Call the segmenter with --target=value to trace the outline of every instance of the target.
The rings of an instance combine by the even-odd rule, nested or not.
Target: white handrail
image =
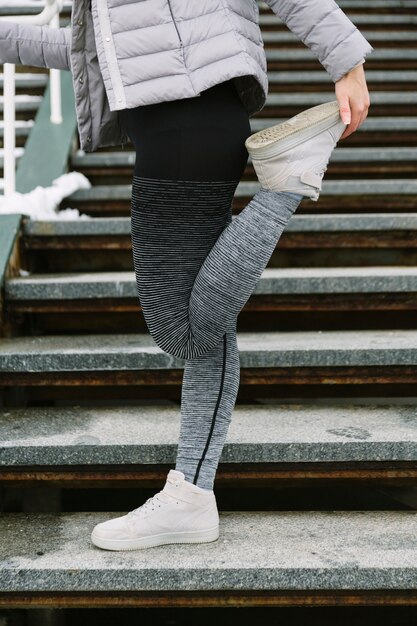
[[[43,9],[40,13],[36,14],[17,15],[7,16],[0,16],[0,19],[8,21],[12,19],[15,22],[26,22],[35,24],[44,25],[49,24],[51,20],[57,13],[61,12],[65,0],[45,0],[45,5]]]
[[[15,192],[16,164],[15,151],[16,147],[15,124],[15,65],[10,63],[4,63],[3,84],[4,106],[4,162],[3,166],[4,178],[4,196],[9,196]],[[62,9],[64,0],[46,0],[45,8],[37,15],[22,15],[0,16],[0,19],[18,22],[26,22],[54,27],[59,27],[59,14]],[[61,98],[60,69],[49,69],[50,80],[51,114],[50,119],[51,123],[58,124],[62,123]]]

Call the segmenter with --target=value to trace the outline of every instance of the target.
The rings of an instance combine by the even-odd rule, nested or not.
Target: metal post
[[[5,63],[3,76],[4,80],[3,84],[4,104],[4,164],[3,168],[4,174],[4,197],[9,196],[15,192],[15,146],[16,142],[15,137],[15,65],[10,63]]]
[[[50,122],[56,124],[61,124],[63,120],[62,118],[61,97],[61,75],[59,69],[50,69],[49,73],[50,79],[50,107],[51,111]],[[50,22],[50,26],[58,28],[59,26],[59,13],[55,13]]]

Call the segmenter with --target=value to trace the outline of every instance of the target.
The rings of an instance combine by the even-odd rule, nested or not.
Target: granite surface
[[[371,179],[349,180],[323,180],[320,195],[380,195],[384,196],[388,194],[394,195],[417,194],[417,180],[410,178],[406,179],[395,178],[381,180]],[[101,201],[110,200],[131,201],[131,184],[126,185],[96,185],[89,189],[81,189],[69,195],[66,199],[72,202]],[[260,188],[259,181],[249,182],[240,181],[236,189],[235,197],[244,197],[253,196]],[[388,130],[416,131],[417,127],[417,120],[411,128],[404,128],[399,121],[397,124],[391,123]],[[269,126],[278,120],[268,120],[264,121],[260,119],[253,129],[254,132]],[[369,129],[383,131],[383,128]],[[361,127],[355,132],[361,132]],[[364,127],[368,120],[364,120]]]
[[[417,404],[408,405],[324,404],[300,404],[236,405],[220,459],[222,463],[370,461],[417,460]],[[11,408],[0,409],[0,466],[86,464],[175,463],[180,424],[180,407],[156,404],[139,406],[99,407],[88,406]]]
[[[355,132],[362,134],[368,132],[391,132],[396,130],[402,132],[417,130],[417,120],[415,116],[399,116],[368,116]],[[298,72],[284,71],[269,71],[268,76],[270,83],[280,84],[295,83],[298,85],[306,79],[311,83],[321,83],[323,79],[323,74],[319,71]],[[379,82],[390,78],[398,82],[398,87],[401,88],[401,83],[405,83],[411,80],[417,82],[417,71],[388,72],[383,70],[371,72],[372,78]],[[262,129],[278,124],[287,120],[289,118],[267,117],[251,118],[251,132],[256,132]],[[399,179],[393,178],[391,179],[371,179],[375,184],[379,182],[387,183],[396,183]],[[353,181],[345,180],[346,185]]]
[[[329,232],[356,231],[417,230],[417,213],[399,213],[336,214],[332,215],[320,214],[312,215],[294,214],[286,226],[286,231],[295,232]],[[39,220],[23,219],[23,233],[27,236],[68,236],[83,235],[87,236],[96,235],[130,235],[131,229],[131,217],[99,217],[90,219],[76,220]],[[343,152],[350,151],[346,147]],[[93,157],[97,153],[92,153]],[[237,217],[233,215],[233,220]]]
[[[237,338],[241,367],[308,367],[417,365],[417,330],[375,330],[345,331],[239,332]],[[60,335],[28,336],[1,339],[0,344],[0,372],[16,371],[25,372],[63,371],[166,369],[183,367],[184,360],[166,353],[157,345],[149,333],[131,334]]]
[[[265,268],[252,294],[291,294],[350,293],[417,292],[417,267],[391,266],[373,267],[280,268]],[[119,272],[99,272],[38,274],[27,277],[12,278],[6,281],[5,290],[6,299],[13,300],[81,299],[108,298],[138,298],[134,271],[121,271]]]
[[[414,161],[416,159],[415,148],[404,146],[380,147],[356,147],[346,148],[336,145],[331,155],[331,161],[351,163],[366,162]],[[101,167],[126,167],[135,163],[135,153],[133,149],[118,152],[104,151],[100,152],[86,153],[81,150],[76,151],[72,158],[72,166],[76,168]],[[284,106],[311,107],[333,99],[333,93],[327,94],[318,92],[292,93],[268,93],[265,107],[278,106]],[[391,92],[374,92],[373,97],[373,104],[397,105],[399,96],[403,104],[416,104],[416,96],[414,92],[403,91],[400,95],[398,91]],[[377,50],[378,54],[389,54],[391,58],[401,58],[412,56],[417,59],[417,51],[405,49]],[[305,53],[312,54],[309,50],[286,49],[285,53],[287,60],[290,56],[300,57]],[[282,50],[267,50],[267,56],[282,58]],[[249,154],[247,163],[252,163],[252,159]]]
[[[284,50],[271,48],[268,46],[265,50],[267,63],[271,63],[275,61],[283,61],[283,58],[289,64],[293,61],[310,61],[315,59],[314,53],[306,46],[298,48],[289,47]],[[400,62],[413,61],[417,58],[416,49],[410,48],[378,47],[372,52],[372,60],[381,63],[394,60]],[[405,102],[416,104],[416,99],[415,92],[409,92],[405,91],[400,94],[396,91],[392,93],[386,91],[380,92],[376,90],[373,94],[372,105],[379,104],[393,104],[398,105],[400,98],[403,105]],[[398,4],[386,2],[386,0],[373,1],[370,7],[374,8],[383,6],[388,9],[392,7],[405,7],[415,14],[416,5],[412,4],[412,0],[405,0],[406,4],[400,5],[401,0],[397,0]],[[308,94],[315,97],[312,103],[307,99],[305,106],[310,106],[331,100],[333,97],[333,93],[319,93]],[[299,94],[288,93],[285,104],[294,103],[293,97]],[[351,9],[353,5],[342,1],[338,3],[343,9]],[[279,99],[280,94],[273,94],[278,96],[278,101],[281,106],[285,103]],[[267,100],[266,106],[271,106],[271,101]],[[385,32],[388,40],[390,31]],[[355,6],[353,3],[354,8],[360,7],[360,3]],[[404,102],[402,98],[404,95]]]
[[[372,37],[376,43],[389,41],[394,44],[415,41],[415,33],[409,29],[406,30],[391,28],[384,31],[378,31],[371,28]],[[263,34],[264,44],[268,44],[266,49],[273,47],[269,45],[278,43],[282,44],[295,43],[299,42],[295,34],[287,29],[264,29]],[[362,5],[362,0],[340,0],[339,4],[343,9],[357,7]],[[398,6],[398,2],[402,2],[405,0],[377,0],[380,6],[389,7],[387,8]],[[361,21],[367,17],[372,17],[361,13],[354,16],[354,21],[359,20]],[[391,26],[392,24],[392,16],[386,15],[379,13],[377,18],[386,17],[391,17]],[[386,49],[382,46],[378,46],[376,51],[380,51]],[[407,0],[407,5],[414,2],[416,0]],[[370,33],[364,33],[366,37]],[[411,46],[406,49],[412,49]],[[388,49],[396,49],[389,47]],[[367,74],[369,70],[365,70]],[[303,72],[304,76],[307,73]],[[380,73],[378,70],[378,77]]]
[[[4,513],[0,519],[0,592],[8,591],[27,592],[31,591],[190,590],[252,589],[293,590],[320,589],[324,590],[349,589],[417,589],[417,511],[246,511],[242,512],[220,511],[220,535],[217,541],[203,544],[174,544],[127,552],[102,550],[91,543],[90,534],[96,523],[123,515],[126,511],[107,512],[35,513]]]
[[[404,15],[393,15],[389,13],[385,14],[378,14],[378,24],[389,24],[391,27],[395,24],[413,24],[413,16],[408,14]],[[350,17],[356,25],[371,25],[375,24],[375,16],[371,14],[356,13]],[[267,14],[260,14],[259,18],[262,25],[279,25],[283,24],[283,20],[272,12]],[[359,6],[354,2],[347,0],[342,0],[341,4],[344,8],[348,8],[352,11]],[[382,6],[383,6],[388,4],[383,2]],[[378,2],[376,6],[381,6]]]

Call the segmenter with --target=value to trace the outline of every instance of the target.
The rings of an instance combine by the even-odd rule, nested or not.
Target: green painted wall
[[[44,93],[44,97],[35,117],[34,125],[26,142],[24,153],[19,161],[16,172],[16,191],[23,193],[31,191],[39,185],[45,187],[50,186],[53,180],[67,171],[67,165],[73,139],[77,126],[74,94],[71,73],[67,71],[61,71],[61,89],[62,113],[63,123],[58,125],[50,123],[50,86],[49,81]]]
[[[21,214],[8,214],[0,215],[0,287],[2,287],[4,283],[4,279],[9,261],[10,255],[17,237],[19,233],[22,216]]]

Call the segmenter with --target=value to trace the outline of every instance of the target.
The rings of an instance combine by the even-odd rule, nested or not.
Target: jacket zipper
[[[182,50],[183,44],[177,25],[172,11],[170,0],[167,0],[167,1],[171,15],[172,20],[174,25],[177,32],[178,37],[180,42],[180,46]]]

